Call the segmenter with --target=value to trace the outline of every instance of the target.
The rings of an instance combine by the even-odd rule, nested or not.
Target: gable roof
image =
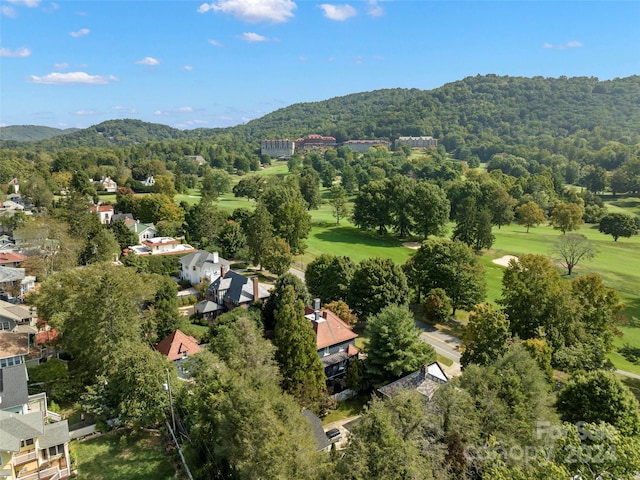
[[[42,412],[35,412],[24,414],[25,415],[0,411],[0,450],[15,452],[20,452],[20,441],[36,437],[43,433],[44,429],[44,421],[42,416]]]
[[[148,224],[137,222],[134,223],[128,226],[129,229],[134,231],[134,233],[138,234],[138,235],[148,229],[152,229],[157,231],[154,225],[152,224]]]
[[[316,312],[312,307],[305,306],[305,317],[311,321],[316,334],[317,344],[317,349],[320,349],[352,340],[359,336],[352,331],[351,327],[348,325],[335,314],[329,310],[325,309]]]
[[[172,361],[182,359],[186,354],[192,355],[200,352],[202,349],[194,337],[185,334],[180,330],[179,328],[156,345],[156,350]]]
[[[217,252],[213,253],[202,250],[196,250],[195,252],[185,255],[180,259],[180,263],[184,266],[190,269],[195,266],[200,269],[207,264],[216,265],[224,265],[228,271],[231,264],[229,261],[219,256]]]
[[[377,389],[385,397],[391,397],[403,390],[414,389],[430,400],[437,389],[442,385],[448,383],[448,377],[438,362],[434,362],[428,365],[425,365],[419,370],[403,377],[396,381]]]
[[[8,267],[0,266],[0,283],[5,283],[9,282],[20,281],[20,282],[24,280],[26,275],[24,268],[20,268]]]
[[[12,252],[0,252],[0,264],[19,263],[25,260],[26,256],[18,253]]]
[[[15,304],[8,302],[4,301],[0,301],[0,317],[8,318],[17,322],[29,320],[33,317],[33,315],[29,308],[19,304]]]
[[[316,442],[318,452],[326,448],[331,445],[331,441],[328,438],[325,432],[321,422],[320,418],[310,411],[306,409],[302,409],[302,414],[304,415],[311,426]]]
[[[45,425],[44,432],[39,439],[39,448],[42,449],[70,442],[69,428],[67,419],[60,421]]]
[[[5,409],[9,409],[27,404],[29,400],[27,368],[25,362],[21,364],[0,368],[0,408]]]
[[[239,305],[256,301],[260,299],[268,298],[270,294],[268,290],[258,283],[258,299],[254,299],[253,284],[254,280],[230,270],[225,273],[224,277],[220,276],[210,284],[207,290],[207,294],[215,297],[216,291],[225,291],[223,301],[231,303],[235,305]]]

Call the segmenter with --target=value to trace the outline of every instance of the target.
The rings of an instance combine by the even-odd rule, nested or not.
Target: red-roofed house
[[[18,253],[10,252],[0,252],[0,266],[16,268],[26,259],[26,256]]]
[[[99,205],[95,206],[91,206],[90,211],[98,214],[102,224],[110,224],[112,218],[114,214],[114,209],[112,205]]]
[[[190,355],[199,353],[202,349],[194,337],[185,334],[180,330],[178,329],[166,337],[156,345],[156,350],[172,361],[179,361],[186,358]]]
[[[314,308],[305,307],[305,317],[311,321],[316,335],[318,353],[325,369],[325,374],[328,382],[331,383],[335,380],[342,378],[346,373],[349,361],[353,358],[358,356],[359,352],[355,345],[355,340],[358,336],[351,328],[335,314],[329,310],[320,310],[320,299],[314,299]]]

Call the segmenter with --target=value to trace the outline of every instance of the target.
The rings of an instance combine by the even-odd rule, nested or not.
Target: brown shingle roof
[[[187,354],[192,355],[200,352],[202,349],[194,337],[186,335],[178,329],[156,345],[156,350],[172,361],[181,359]]]

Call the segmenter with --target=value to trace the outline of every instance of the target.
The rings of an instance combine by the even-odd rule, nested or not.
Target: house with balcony
[[[311,322],[316,336],[318,353],[323,364],[327,381],[329,385],[345,376],[350,361],[358,356],[359,351],[355,344],[355,340],[358,336],[348,325],[335,314],[329,310],[320,308],[320,299],[314,299],[313,308],[305,306],[305,317]]]
[[[0,411],[0,478],[5,478],[11,480],[62,480],[70,477],[69,437],[68,424],[66,420],[46,425],[42,412],[35,412],[20,414]]]

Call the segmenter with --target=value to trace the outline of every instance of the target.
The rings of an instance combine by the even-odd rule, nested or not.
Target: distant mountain
[[[80,129],[73,128],[65,129],[59,129],[45,126],[27,125],[17,125],[13,126],[0,127],[0,140],[11,141],[16,141],[20,142],[25,141],[37,141],[46,139],[75,132]]]
[[[128,119],[107,121],[89,128],[43,140],[38,145],[47,148],[87,146],[111,147],[159,141],[200,139],[198,140],[246,142],[256,147],[260,140],[267,138],[297,138],[312,133],[335,136],[337,140],[382,138],[392,140],[400,136],[431,135],[439,139],[449,139],[447,150],[464,147],[481,148],[485,143],[515,145],[526,143],[531,137],[566,137],[577,133],[584,138],[598,129],[608,139],[640,144],[640,75],[603,81],[593,77],[528,78],[491,75],[479,75],[443,85],[430,91],[415,89],[387,89],[352,94],[323,101],[293,104],[242,125],[225,128],[188,130],[183,131],[164,125]]]
[[[156,141],[180,139],[186,137],[184,132],[166,125],[151,123],[133,119],[125,119],[121,120],[110,120],[69,134],[56,137],[41,142],[42,146],[49,147],[74,147],[83,146],[102,147],[125,146]]]
[[[311,103],[299,103],[278,110],[240,126],[228,128],[226,133],[233,133],[249,142],[266,138],[295,138],[310,133],[315,133],[334,136],[338,141],[349,139],[382,138],[393,139],[403,135],[431,135],[440,138],[457,132],[468,141],[482,137],[498,137],[509,143],[517,143],[524,137],[546,135],[563,137],[581,130],[590,131],[597,127],[615,130],[619,137],[638,138],[640,123],[640,75],[604,81],[591,77],[530,78],[489,75],[483,76],[477,75],[429,91],[414,89],[387,89],[349,95]],[[204,136],[208,133],[202,130],[199,134]]]

